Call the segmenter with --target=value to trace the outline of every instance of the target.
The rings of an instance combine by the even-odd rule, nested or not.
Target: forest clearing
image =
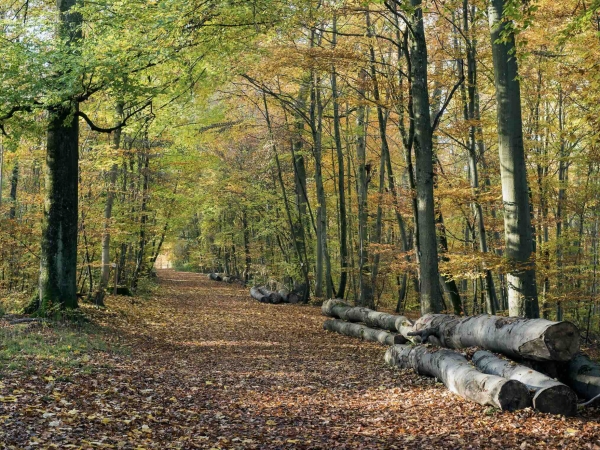
[[[55,358],[16,356],[13,369],[4,370],[0,386],[1,412],[0,440],[6,448],[366,448],[550,448],[597,448],[600,429],[596,409],[585,410],[577,417],[567,418],[532,411],[504,412],[461,400],[432,379],[386,366],[383,359],[384,347],[323,331],[320,309],[312,306],[262,304],[252,300],[244,287],[210,282],[204,275],[159,271],[160,288],[148,299],[132,303],[128,297],[108,297],[108,311],[89,310],[99,336],[108,347],[66,350]],[[61,334],[51,326],[48,330],[32,328],[27,333],[44,337]],[[26,332],[1,323],[2,337]]]

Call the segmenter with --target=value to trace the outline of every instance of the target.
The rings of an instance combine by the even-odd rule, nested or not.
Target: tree
[[[497,117],[500,165],[504,211],[504,222],[506,246],[506,256],[513,267],[508,275],[509,312],[510,316],[522,316],[532,318],[539,317],[539,310],[534,264],[532,260],[533,243],[530,213],[529,196],[523,139],[520,84],[518,76],[518,68],[513,24],[503,16],[504,0],[491,0],[488,10],[493,60],[497,105]]]

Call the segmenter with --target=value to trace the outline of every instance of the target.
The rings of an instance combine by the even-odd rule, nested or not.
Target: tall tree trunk
[[[242,212],[242,221],[243,233],[245,262],[244,267],[244,281],[247,283],[249,280],[251,268],[251,263],[250,240],[250,231],[247,217],[247,213],[245,209]]]
[[[118,172],[118,164],[114,163],[111,168],[109,174],[109,182],[107,190],[107,194],[104,212],[104,220],[102,241],[101,262],[101,270],[100,281],[96,292],[94,296],[94,303],[97,305],[103,305],[105,290],[108,285],[110,273],[110,225],[114,200],[116,193],[116,184]],[[120,146],[121,132],[121,128],[118,128],[113,135],[113,149],[118,150]],[[117,124],[121,120],[123,112],[123,105],[120,101],[116,106]]]
[[[144,268],[144,262],[146,250],[146,245],[148,241],[146,227],[148,220],[148,214],[147,207],[149,196],[149,188],[150,174],[149,163],[150,159],[149,154],[149,147],[140,155],[141,159],[139,164],[141,175],[142,186],[141,187],[141,196],[140,219],[138,246],[136,254],[136,260],[134,272],[132,278],[132,288],[135,289],[139,280],[140,275]]]
[[[421,308],[422,314],[441,311],[442,306],[439,279],[438,256],[434,204],[434,182],[432,132],[427,76],[427,51],[423,20],[423,13],[420,0],[411,0],[411,4],[414,9],[411,20],[413,32],[411,47],[411,84],[413,103],[413,113],[415,122],[416,184],[418,222]]]
[[[348,259],[347,232],[347,218],[345,194],[344,165],[344,159],[340,127],[340,123],[339,108],[336,67],[332,64],[331,80],[333,111],[333,116],[334,138],[337,156],[338,172],[338,190],[339,210],[340,232],[339,242],[340,246],[340,278],[337,293],[337,298],[344,298],[347,281]],[[332,46],[335,48],[337,40],[337,17],[334,12],[333,23],[332,36]]]
[[[77,260],[78,210],[78,163],[79,123],[75,115],[78,110],[78,102],[71,98],[48,108],[46,171],[46,194],[42,227],[39,288],[39,312],[43,315],[55,307],[61,309],[77,307],[76,284]],[[69,11],[76,5],[76,0],[57,0],[59,15],[58,34],[74,52],[82,36],[81,28],[82,18],[81,13]]]
[[[435,222],[436,222],[440,256],[441,260],[446,262],[450,260],[446,255],[449,249],[441,203],[437,200],[435,210]],[[455,314],[461,314],[462,310],[462,303],[458,287],[456,282],[452,277],[445,274],[440,274],[440,278],[443,288],[449,296]],[[441,97],[442,93],[440,84],[436,81],[433,95],[432,112],[434,117],[440,113],[441,109]],[[438,178],[437,174],[438,170],[442,173],[442,167],[437,155],[436,146],[437,148],[437,138],[433,135],[432,141],[434,160],[439,169],[434,169],[434,189],[438,186],[437,182]],[[436,62],[435,70],[438,74],[441,70],[440,62]],[[461,87],[465,86],[461,82]]]
[[[77,109],[76,103],[68,102],[65,104],[52,107],[48,110],[49,116],[47,139],[46,172],[46,194],[42,227],[39,291],[40,313],[45,314],[52,308],[77,308],[76,289],[78,217],[78,119],[72,116]]]
[[[366,143],[365,104],[360,104],[357,109],[356,127],[357,131],[356,149],[357,153],[357,192],[358,214],[359,276],[359,298],[358,304],[371,308],[374,308],[374,299],[369,270],[368,257],[368,235],[367,231],[368,223],[368,208],[367,204],[368,192],[368,186],[370,179],[370,166],[367,165],[366,158]],[[359,98],[364,98],[367,73],[362,69],[359,74],[359,86],[358,88]]]
[[[383,217],[382,198],[384,191],[386,176],[386,161],[388,160],[389,146],[387,136],[387,114],[382,105],[376,69],[375,51],[372,45],[369,45],[370,69],[370,74],[373,88],[373,99],[376,104],[377,117],[381,146],[381,150],[379,170],[378,199],[377,213],[375,227],[371,242],[377,244],[381,244],[383,221]],[[373,257],[371,268],[371,285],[375,291],[376,285],[380,259],[378,251]],[[367,10],[366,17],[367,35],[372,38],[374,35],[369,13]]]
[[[321,99],[320,78],[316,73],[313,73],[312,83],[310,115],[313,138],[313,151],[315,162],[315,181],[318,205],[317,208],[317,231],[316,260],[315,297],[322,297],[323,291],[323,276],[325,280],[326,296],[330,299],[333,295],[333,290],[331,274],[331,266],[327,243],[327,209],[326,198],[322,174],[322,123],[323,107]]]
[[[10,199],[11,201],[9,212],[9,218],[13,220],[16,216],[16,211],[17,191],[19,176],[19,164],[17,160],[13,167],[11,179]]]
[[[497,118],[499,145],[500,168],[504,209],[506,256],[514,266],[508,275],[509,305],[510,316],[525,316],[531,318],[539,317],[539,309],[534,265],[530,260],[533,249],[533,240],[529,205],[527,177],[524,152],[521,107],[520,86],[517,61],[515,55],[516,48],[514,34],[511,30],[512,23],[503,20],[504,0],[491,0],[489,6],[489,18],[497,102]]]
[[[464,119],[470,123],[469,130],[468,155],[470,182],[475,200],[471,205],[476,225],[479,243],[479,249],[483,254],[488,252],[487,238],[483,214],[483,208],[477,198],[480,191],[477,157],[477,140],[476,115],[477,77],[476,54],[476,41],[470,34],[468,13],[469,15],[468,0],[463,0],[463,10],[462,14],[463,32],[465,38],[467,62],[467,88],[461,85],[464,108],[463,109]],[[495,314],[496,310],[495,306],[497,302],[492,274],[490,270],[484,268],[484,281],[486,310],[487,314]],[[461,58],[456,62],[460,77],[464,76],[463,62]]]

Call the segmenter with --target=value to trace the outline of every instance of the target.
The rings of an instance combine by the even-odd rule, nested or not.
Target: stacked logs
[[[213,281],[218,281],[228,283],[237,283],[244,284],[244,281],[239,278],[235,276],[231,275],[216,273],[208,273],[208,278]]]
[[[468,400],[506,410],[514,410],[531,406],[542,412],[572,416],[578,411],[578,396],[589,401],[583,405],[591,404],[600,397],[600,366],[585,355],[579,353],[579,330],[571,322],[553,322],[543,319],[525,319],[485,315],[462,317],[440,314],[428,314],[413,322],[403,316],[378,312],[362,307],[352,307],[340,300],[327,300],[322,307],[323,314],[333,318],[325,322],[324,329],[359,338],[391,345],[385,355],[386,363],[404,369],[411,369],[420,374],[434,377],[445,384],[450,391]],[[469,360],[462,354],[453,350],[479,347]]]
[[[288,303],[296,304],[302,302],[304,295],[304,285],[301,285],[290,292],[286,289],[281,289],[278,291],[269,290],[266,286],[253,286],[250,290],[251,297],[262,303],[269,303],[273,304]]]

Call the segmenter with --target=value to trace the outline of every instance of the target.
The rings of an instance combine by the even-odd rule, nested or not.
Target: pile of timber
[[[433,377],[444,383],[450,391],[468,400],[510,411],[531,406],[541,412],[573,416],[580,407],[600,402],[600,365],[579,351],[579,329],[571,322],[554,322],[543,319],[530,319],[483,315],[467,317],[439,314],[428,314],[413,322],[403,316],[378,312],[362,307],[353,307],[340,300],[332,299],[322,305],[322,314],[332,318],[325,322],[324,329],[365,340],[391,345],[385,354],[385,363],[404,369],[410,369],[420,374]],[[470,360],[455,350],[477,347]],[[578,396],[588,402],[578,405]]]
[[[216,273],[209,273],[208,276],[209,279],[215,281],[221,281],[227,283],[242,283],[243,285],[243,280],[235,276],[231,275]]]
[[[273,304],[288,303],[296,304],[301,302],[304,297],[304,285],[300,285],[295,289],[290,292],[286,289],[281,289],[278,291],[273,291],[264,286],[255,286],[250,289],[250,296],[262,303],[269,303]]]

